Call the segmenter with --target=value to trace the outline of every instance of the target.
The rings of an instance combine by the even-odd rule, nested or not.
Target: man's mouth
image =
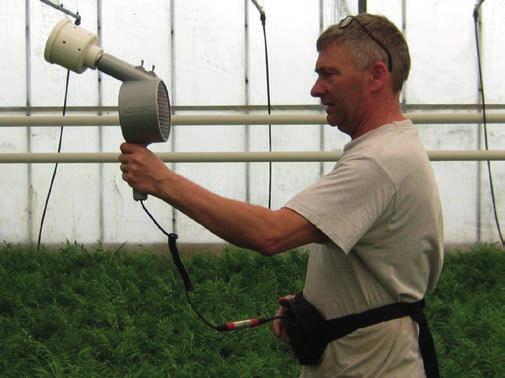
[[[334,105],[333,103],[323,103],[323,105],[325,108],[326,112],[329,112]]]

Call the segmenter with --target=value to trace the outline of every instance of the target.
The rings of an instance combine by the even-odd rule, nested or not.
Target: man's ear
[[[370,88],[372,92],[376,92],[381,90],[385,86],[388,81],[389,72],[384,62],[380,61],[376,61],[371,65],[369,69],[370,79]]]

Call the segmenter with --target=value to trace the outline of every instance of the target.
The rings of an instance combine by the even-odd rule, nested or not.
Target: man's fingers
[[[131,153],[131,144],[127,143],[128,142],[123,142],[120,146],[120,151],[125,154],[127,153]]]
[[[283,330],[282,319],[275,319],[272,326],[274,334],[277,337],[281,337],[283,333]],[[283,315],[285,310],[285,306],[280,306],[275,315],[275,317],[279,317]]]
[[[146,145],[142,145],[133,143],[124,142],[120,145],[120,149],[122,153],[127,154],[133,153],[140,150],[146,149]]]
[[[288,302],[294,298],[296,296],[289,294],[291,295],[288,295],[278,298],[278,303],[283,306],[287,305],[287,301]]]

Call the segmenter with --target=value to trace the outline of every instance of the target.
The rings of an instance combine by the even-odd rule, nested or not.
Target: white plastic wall
[[[179,106],[267,105],[265,61],[262,29],[257,9],[249,1],[159,0],[144,2],[66,0],[64,6],[81,14],[83,28],[99,34],[105,51],[136,65],[143,60],[146,68],[156,65],[155,72],[168,84],[172,103]],[[412,70],[403,95],[405,104],[475,104],[479,102],[477,65],[473,18],[474,0],[379,1],[369,0],[368,12],[387,15],[401,30],[404,24],[412,59]],[[74,240],[81,243],[156,243],[165,241],[133,199],[130,188],[122,181],[117,164],[63,164],[59,166],[46,218],[42,241],[48,244]],[[66,71],[60,67],[48,64],[43,57],[44,44],[50,31],[62,14],[36,0],[29,0],[27,10],[23,1],[5,1],[0,6],[0,44],[4,59],[0,59],[0,107],[61,106],[64,98]],[[270,67],[271,100],[274,105],[317,105],[309,92],[314,79],[315,43],[320,31],[349,12],[356,14],[359,1],[264,0]],[[442,199],[447,244],[498,240],[491,205],[486,165],[478,162],[433,162]],[[35,242],[53,168],[52,164],[1,164],[0,169],[0,240],[17,243]],[[222,195],[263,205],[268,202],[268,163],[237,163],[179,163],[171,166],[185,176]],[[268,151],[268,130],[266,126],[192,126],[173,128],[170,142],[152,145],[154,151]],[[505,61],[505,10],[500,1],[488,0],[482,5],[482,60],[487,104],[503,104],[505,96],[503,69]],[[349,139],[328,126],[272,126],[273,151],[309,151],[341,149]],[[81,75],[70,74],[68,106],[116,106],[120,81],[89,69]],[[273,163],[272,207],[277,208],[332,167],[333,163]],[[477,125],[418,125],[427,149],[483,149],[482,128]],[[1,128],[0,152],[52,152],[57,150],[59,128],[33,127],[29,128]],[[96,151],[117,151],[122,139],[119,127],[66,127],[63,134],[63,152]],[[183,242],[220,242],[218,238],[185,216],[151,197],[146,204],[169,231],[175,229]],[[504,162],[492,162],[499,218],[505,218]],[[488,125],[490,149],[502,149],[503,124]],[[178,114],[196,114],[193,110]]]

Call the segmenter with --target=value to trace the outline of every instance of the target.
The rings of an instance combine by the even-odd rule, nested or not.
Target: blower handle
[[[148,196],[147,194],[141,192],[136,190],[137,189],[133,189],[133,199],[136,201],[142,201],[147,200]],[[146,144],[139,144],[145,147],[146,147],[150,144],[148,143],[144,143]]]
[[[138,191],[134,189],[133,190],[133,197],[135,201],[140,201],[147,200],[148,195],[144,193]]]

